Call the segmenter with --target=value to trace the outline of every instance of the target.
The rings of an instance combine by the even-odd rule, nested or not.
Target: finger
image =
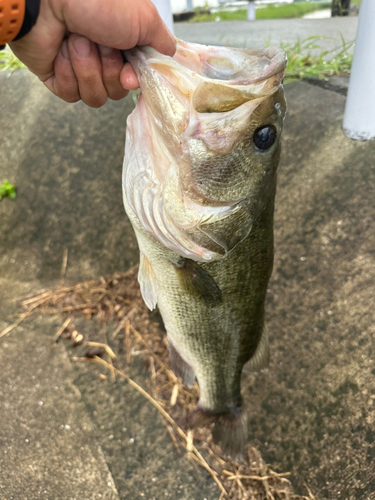
[[[80,98],[77,79],[76,79],[70,59],[68,50],[67,41],[63,41],[58,54],[55,60],[54,67],[54,75],[46,80],[44,83],[46,87],[56,95],[65,101],[71,103],[79,101]]]
[[[163,54],[173,56],[176,50],[176,40],[167,28],[151,0],[138,0],[134,1],[114,0],[107,2],[100,0],[90,0],[90,9],[83,15],[83,2],[67,2],[63,14],[67,29],[73,33],[79,33],[96,43],[122,50],[126,50],[139,45],[150,45]]]
[[[142,22],[140,26],[140,33],[137,45],[149,45],[158,51],[166,55],[173,56],[176,51],[176,40],[167,27],[161,18],[154,4],[150,0],[146,8],[148,9],[142,11]]]
[[[109,98],[113,100],[118,100],[124,98],[129,92],[123,88],[120,82],[120,75],[124,65],[120,51],[112,48],[101,45],[98,46],[102,68],[102,74],[103,82]]]
[[[105,104],[107,97],[107,92],[104,86],[102,78],[102,71],[101,62],[95,44],[83,36],[72,34],[68,40],[68,47],[73,69],[78,82],[79,93],[81,98],[84,103],[91,107],[98,108]]]
[[[139,83],[136,75],[130,64],[131,63],[125,63],[125,64],[122,69],[120,77],[121,86],[128,90],[135,90],[139,88]]]

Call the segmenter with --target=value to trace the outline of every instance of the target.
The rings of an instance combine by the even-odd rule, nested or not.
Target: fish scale
[[[225,452],[235,456],[240,454],[246,441],[247,419],[241,396],[241,376],[244,364],[249,362],[249,369],[258,370],[267,364],[269,356],[267,328],[265,322],[265,298],[273,263],[273,217],[277,167],[280,154],[280,140],[285,110],[282,82],[286,59],[282,50],[269,48],[259,51],[209,47],[178,41],[176,57],[172,58],[160,54],[148,47],[134,49],[126,55],[137,74],[142,91],[141,100],[128,120],[123,177],[124,206],[135,231],[141,254],[139,277],[142,294],[149,309],[159,307],[166,328],[172,369],[189,386],[197,379],[200,389],[200,399],[188,422],[192,426],[214,424],[213,436]],[[211,90],[206,96],[202,91],[206,83]],[[144,192],[146,179],[152,190]]]

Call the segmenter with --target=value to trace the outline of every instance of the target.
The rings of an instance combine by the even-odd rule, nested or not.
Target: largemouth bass
[[[200,389],[199,403],[191,416],[190,426],[198,426],[215,423],[213,435],[216,442],[220,442],[223,452],[237,456],[246,442],[247,418],[242,406],[240,383],[244,364],[249,361],[249,369],[256,371],[267,365],[269,354],[267,329],[265,321],[265,297],[273,263],[273,220],[276,174],[280,153],[280,141],[285,109],[282,80],[287,58],[280,49],[246,50],[206,46],[178,41],[177,53],[172,59],[148,47],[137,48],[125,53],[139,79],[141,92],[136,108],[128,118],[123,177],[123,191],[125,208],[135,231],[140,251],[139,281],[143,298],[151,310],[158,304],[167,332],[171,367],[184,383],[191,386],[197,378]]]

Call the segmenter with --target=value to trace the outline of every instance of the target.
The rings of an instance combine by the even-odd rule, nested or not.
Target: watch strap
[[[25,0],[0,0],[0,46],[10,42],[16,38],[20,31],[22,27],[24,19],[25,13]]]
[[[39,13],[40,7],[40,0],[25,0],[25,11],[23,23],[21,28],[14,40],[17,40],[25,36],[30,31],[37,21]]]

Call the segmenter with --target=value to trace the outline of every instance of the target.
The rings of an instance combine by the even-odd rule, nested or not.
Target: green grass
[[[273,19],[296,18],[300,18],[307,14],[308,14],[317,10],[330,8],[332,4],[328,3],[322,3],[303,2],[288,4],[277,6],[279,5],[270,5],[264,8],[256,9],[256,19]]]
[[[0,201],[1,201],[3,197],[7,196],[13,200],[16,196],[16,186],[10,183],[6,180],[4,180],[2,184],[0,186]]]
[[[220,18],[220,20],[246,20],[246,9],[241,9],[232,12],[228,11],[220,11],[215,13],[205,14],[198,14],[194,17],[189,20],[190,23],[201,22],[212,22],[216,20],[216,18]]]
[[[270,4],[265,7],[256,9],[256,19],[274,19],[295,18],[299,18],[309,13],[317,10],[331,7],[331,3],[298,2],[298,3],[279,5]],[[246,20],[247,12],[246,8],[235,11],[219,11],[215,13],[207,14],[198,14],[188,22],[205,22],[214,21],[218,18],[223,21],[228,20]]]
[[[14,55],[12,51],[8,49],[9,50],[4,50],[0,51],[0,70],[9,70],[12,74],[15,70],[27,67]]]
[[[354,44],[354,41],[347,43],[341,35],[341,42],[336,49],[323,51],[317,42],[324,37],[314,36],[301,41],[299,41],[294,44],[281,44],[281,46],[288,56],[288,64],[285,75],[285,82],[287,83],[291,81],[306,78],[314,78],[325,79],[331,76],[338,75],[342,75],[350,73],[353,57],[348,51]],[[311,51],[320,49],[319,55],[312,55]]]

